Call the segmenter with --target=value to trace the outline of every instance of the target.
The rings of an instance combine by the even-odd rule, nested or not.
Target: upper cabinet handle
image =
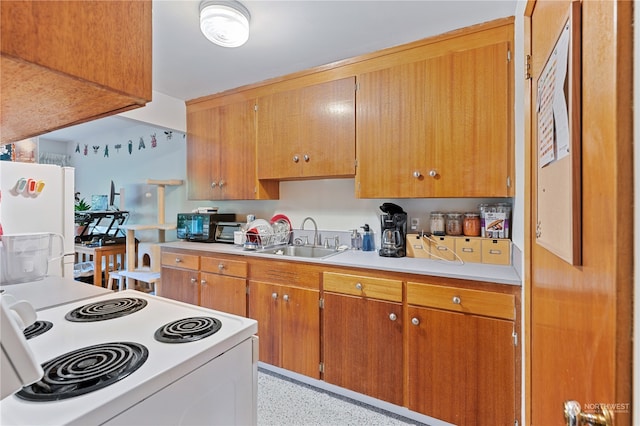
[[[298,155],[294,155],[293,158],[293,162],[295,163],[299,162],[299,157]]]

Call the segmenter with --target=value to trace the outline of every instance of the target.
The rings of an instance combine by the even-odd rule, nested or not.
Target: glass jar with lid
[[[468,212],[464,214],[463,227],[463,232],[465,236],[480,236],[481,232],[481,228],[480,213],[472,212]]]
[[[446,222],[446,235],[455,236],[462,235],[462,229],[463,225],[462,221],[463,215],[460,213],[454,212],[450,212],[452,213],[447,213]]]
[[[430,217],[430,230],[433,235],[441,236],[445,236],[445,217],[444,213],[440,212],[431,212]]]

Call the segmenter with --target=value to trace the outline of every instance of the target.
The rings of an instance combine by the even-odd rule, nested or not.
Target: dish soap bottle
[[[370,229],[369,225],[365,224],[362,228],[363,228],[364,232],[362,244],[362,250],[365,251],[374,251],[375,249],[375,245],[373,237],[373,233]]]
[[[359,233],[357,229],[353,229],[352,231],[351,238],[351,248],[355,250],[361,250],[362,248],[363,241],[362,240],[362,235]]]

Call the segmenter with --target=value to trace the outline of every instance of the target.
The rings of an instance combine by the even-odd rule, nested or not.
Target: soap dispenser
[[[362,250],[365,251],[373,251],[375,250],[375,246],[373,233],[370,229],[369,225],[365,224],[363,227],[364,233],[362,244]]]
[[[362,248],[362,235],[358,232],[357,228],[350,231],[352,231],[351,238],[351,248],[355,250],[361,250]]]

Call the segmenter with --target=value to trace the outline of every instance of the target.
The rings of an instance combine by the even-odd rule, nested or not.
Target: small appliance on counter
[[[224,222],[232,222],[236,220],[236,215],[232,213],[178,213],[177,218],[177,229],[176,234],[178,239],[181,239],[194,242],[207,242],[211,243],[216,241],[216,229],[218,224]],[[234,242],[232,237],[230,242]],[[234,234],[231,231],[231,236]]]
[[[398,205],[391,203],[385,203],[379,208],[385,213],[381,215],[381,248],[378,255],[385,257],[406,257],[406,251],[407,217],[407,213]]]

